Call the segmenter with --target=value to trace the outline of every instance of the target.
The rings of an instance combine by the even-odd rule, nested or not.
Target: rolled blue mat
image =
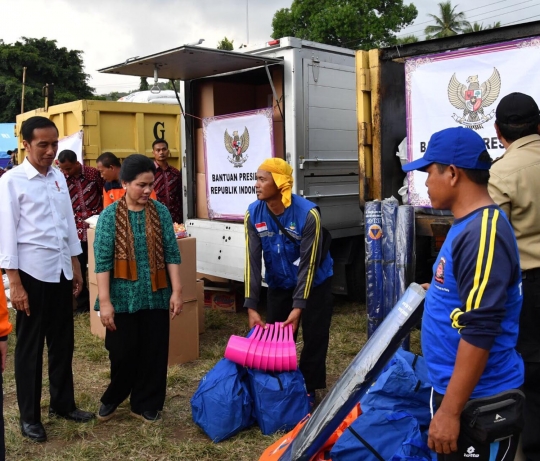
[[[412,283],[394,308],[353,360],[324,399],[287,449],[280,457],[279,461],[307,461],[317,454],[328,439],[354,407],[367,392],[378,375],[393,356],[412,327],[420,320],[422,313],[421,303],[425,296],[425,292],[420,285]]]
[[[382,244],[383,270],[383,318],[387,316],[390,311],[394,306],[398,298],[395,297],[395,249],[396,237],[395,232],[397,216],[399,205],[397,198],[392,197],[382,201],[382,227],[383,231]]]
[[[398,299],[403,295],[407,286],[413,282],[415,278],[415,212],[413,206],[399,206],[397,214],[395,237],[396,237],[395,246],[395,298]],[[403,344],[403,349],[409,350],[410,346],[409,336],[408,335]]]
[[[383,320],[383,311],[382,307],[383,289],[382,248],[382,211],[381,213],[382,203],[379,201],[366,202],[364,214],[365,220],[365,240],[366,262],[366,305],[368,329],[368,338],[372,335],[375,330]]]

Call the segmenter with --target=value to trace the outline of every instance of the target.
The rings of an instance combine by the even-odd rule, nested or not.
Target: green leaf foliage
[[[439,3],[439,16],[431,14],[429,16],[434,20],[435,24],[427,26],[425,29],[426,39],[448,37],[470,30],[471,26],[469,22],[466,19],[464,12],[457,12],[455,11],[458,5],[452,6],[451,1],[449,0],[448,1]]]
[[[403,0],[294,0],[290,8],[284,8],[277,11],[274,16],[272,23],[273,30],[272,37],[277,40],[282,37],[291,36],[307,40],[354,49],[369,49],[394,44],[396,40],[395,33],[412,23],[417,15],[417,8],[412,4],[405,6]]]
[[[10,44],[5,43],[0,40],[0,122],[14,122],[16,115],[20,113],[21,103],[23,68],[26,67],[26,79],[24,105],[25,112],[45,106],[42,88],[47,84],[54,84],[54,105],[82,99],[94,99],[93,90],[88,84],[89,75],[84,72],[82,56],[82,51],[76,50],[69,50],[64,47],[58,48],[55,40],[41,39],[22,37],[20,41]]]
[[[225,36],[223,39],[218,42],[217,49],[222,50],[233,50],[234,48],[234,44],[233,46],[234,40],[230,40]]]

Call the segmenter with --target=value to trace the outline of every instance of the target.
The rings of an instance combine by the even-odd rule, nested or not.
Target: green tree
[[[463,33],[468,33],[497,28],[501,27],[501,25],[500,21],[498,21],[493,24],[489,24],[485,26],[481,23],[475,22],[473,24],[469,24],[469,26],[465,28],[464,27]]]
[[[432,14],[428,15],[434,19],[436,25],[430,25],[425,28],[426,39],[446,37],[456,35],[463,32],[468,28],[471,27],[470,23],[466,20],[464,12],[455,12],[458,5],[452,7],[451,0],[439,3],[439,16]]]
[[[230,40],[226,37],[223,38],[223,39],[218,42],[217,49],[222,50],[232,50],[234,49],[233,42],[234,44],[234,40]]]
[[[145,91],[149,90],[149,85],[146,77],[140,77],[140,80],[139,91]]]
[[[82,51],[64,48],[58,48],[55,40],[29,38],[23,37],[20,41],[10,44],[0,42],[0,122],[14,122],[16,115],[20,113],[23,67],[27,67],[24,106],[25,111],[45,106],[42,94],[42,89],[47,83],[54,84],[55,93],[54,98],[54,104],[64,103],[80,99],[92,99],[94,89],[89,86],[87,82],[89,77],[83,69]]]
[[[272,37],[276,39],[287,36],[291,36],[322,43],[350,48],[370,49],[395,43],[395,33],[412,23],[417,15],[417,9],[413,4],[405,5],[402,0],[294,0],[290,8],[284,8],[277,11],[273,18],[272,24],[273,30]]]
[[[413,35],[409,35],[405,36],[397,38],[396,43],[399,45],[404,45],[412,43],[415,43],[419,41],[419,39],[417,36]]]

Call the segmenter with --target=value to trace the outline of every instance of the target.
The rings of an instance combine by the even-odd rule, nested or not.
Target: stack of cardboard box
[[[197,282],[196,275],[196,243],[195,238],[177,239],[182,261],[180,267],[184,301],[182,313],[170,322],[169,355],[169,365],[180,364],[194,360],[199,357],[199,331],[200,327],[204,328],[204,286],[202,281]],[[95,270],[95,263],[93,247],[95,235],[95,229],[88,229],[88,272],[91,308],[90,313],[90,324],[92,334],[104,339],[106,331],[101,322],[99,315],[93,308],[98,294]]]
[[[269,107],[273,107],[273,132],[275,157],[284,158],[284,129],[283,120],[284,112],[283,69],[279,66],[275,66],[270,69],[277,96],[280,101],[279,109],[274,98],[270,84],[241,83],[222,82],[210,80],[198,84],[194,90],[197,102],[196,106],[197,110],[196,116],[201,118],[195,119],[196,127],[196,214],[197,218],[208,219],[205,156],[203,130],[201,119],[207,117],[218,116],[247,111]]]

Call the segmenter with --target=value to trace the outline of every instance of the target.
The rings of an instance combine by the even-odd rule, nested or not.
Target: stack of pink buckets
[[[293,335],[292,324],[283,328],[281,323],[267,324],[265,329],[257,325],[251,336],[248,338],[232,335],[229,340],[224,354],[225,358],[245,367],[273,372],[292,371],[297,369],[297,361],[296,348]]]

